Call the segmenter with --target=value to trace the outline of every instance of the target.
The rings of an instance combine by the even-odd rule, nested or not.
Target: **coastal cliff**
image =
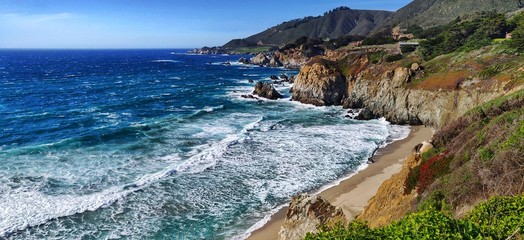
[[[464,70],[460,76],[430,85],[419,80],[423,78],[433,81],[432,77],[442,74],[445,70],[428,74],[418,63],[414,62],[408,67],[401,66],[410,60],[394,63],[373,64],[370,60],[370,55],[363,53],[349,54],[337,61],[332,61],[325,58],[314,59],[302,68],[296,79],[293,89],[293,100],[314,105],[342,105],[346,108],[362,108],[362,119],[384,117],[389,121],[396,124],[419,124],[439,128],[445,123],[458,118],[471,109],[496,97],[504,95],[511,91],[513,85],[511,81],[501,81],[495,78],[482,81],[477,79],[475,69],[470,73]],[[463,62],[451,62],[449,68],[451,69],[462,66]]]

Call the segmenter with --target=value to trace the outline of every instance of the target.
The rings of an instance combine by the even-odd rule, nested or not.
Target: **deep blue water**
[[[183,50],[0,50],[0,238],[25,239],[226,239],[243,238],[293,195],[302,192],[315,190],[357,170],[376,147],[406,134],[406,128],[391,126],[383,120],[355,121],[345,118],[343,109],[336,107],[313,107],[283,99],[276,101],[262,101],[243,99],[240,95],[250,93],[254,84],[248,80],[268,81],[270,75],[293,75],[298,72],[282,69],[245,66],[236,62],[241,56],[186,55]],[[278,89],[289,98],[289,85],[280,85]],[[222,65],[227,61],[234,62],[231,66]]]

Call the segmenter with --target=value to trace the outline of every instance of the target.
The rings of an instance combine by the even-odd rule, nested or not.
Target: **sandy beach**
[[[409,136],[405,139],[394,142],[379,150],[373,158],[376,162],[335,186],[322,191],[320,195],[325,198],[332,204],[341,208],[350,219],[354,219],[363,209],[367,203],[376,193],[382,183],[396,173],[400,171],[405,158],[410,154],[414,146],[421,142],[430,140],[433,134],[432,129],[419,126],[412,126]],[[253,232],[248,240],[269,240],[278,238],[278,232],[283,222],[287,208],[283,208],[279,212],[272,216],[270,221],[261,228]]]

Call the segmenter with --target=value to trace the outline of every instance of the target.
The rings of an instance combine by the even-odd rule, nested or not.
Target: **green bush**
[[[384,56],[386,54],[383,52],[375,52],[371,53],[368,57],[369,57],[369,61],[374,64],[376,64],[380,62]]]
[[[393,55],[387,55],[385,58],[386,61],[389,62],[394,62],[402,59],[403,57],[403,55],[401,54],[397,54]]]
[[[493,197],[488,202],[480,204],[473,209],[464,219],[456,219],[451,217],[434,207],[429,207],[423,210],[408,215],[401,220],[380,228],[369,228],[365,223],[358,221],[351,222],[347,227],[337,226],[331,229],[322,229],[318,234],[308,234],[305,239],[307,240],[370,239],[509,239],[509,237],[521,237],[524,232],[524,195],[512,197]],[[436,195],[434,199],[436,201],[444,197]]]
[[[447,25],[441,27],[429,29],[419,34],[427,38],[427,40],[420,42],[420,52],[421,52],[425,59],[429,60],[439,55],[450,53],[457,50],[466,51],[474,50],[491,44],[493,39],[498,38],[505,37],[505,32],[512,28],[508,24],[504,14],[498,14],[494,12],[484,12],[473,18],[462,20],[457,20]]]

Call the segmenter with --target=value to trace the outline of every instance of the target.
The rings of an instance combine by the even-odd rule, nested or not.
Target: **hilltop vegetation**
[[[252,36],[242,39],[236,39],[229,42],[222,47],[227,48],[233,48],[260,45],[273,45],[280,46],[292,42],[302,37],[306,37],[310,39],[335,39],[346,35],[361,36],[365,36],[378,25],[383,23],[382,22],[393,13],[386,11],[364,10],[355,10],[345,7],[341,7],[328,12],[322,16],[314,17],[309,17],[288,21],[268,29]]]
[[[471,13],[497,10],[498,12],[505,13],[515,11],[524,7],[524,2],[521,0],[462,0],[458,1],[454,0],[414,0],[411,3],[400,9],[387,19],[379,29],[383,28],[387,26],[392,27],[400,24],[403,27],[407,27],[413,25],[418,25],[424,28],[432,27],[449,23],[457,18]]]
[[[518,51],[522,51],[522,39],[523,25],[524,27],[523,14],[521,14],[508,21],[504,14],[493,12],[481,12],[464,19],[458,18],[449,24],[431,28],[424,30],[416,31],[415,36],[422,39],[426,39],[420,43],[421,45],[420,50],[425,59],[431,59],[437,56],[457,51],[468,51],[475,50],[488,45],[491,45],[495,39],[502,39],[506,38],[506,34],[514,32],[514,35],[509,42],[511,47]],[[416,26],[412,26],[411,29],[421,29]]]

